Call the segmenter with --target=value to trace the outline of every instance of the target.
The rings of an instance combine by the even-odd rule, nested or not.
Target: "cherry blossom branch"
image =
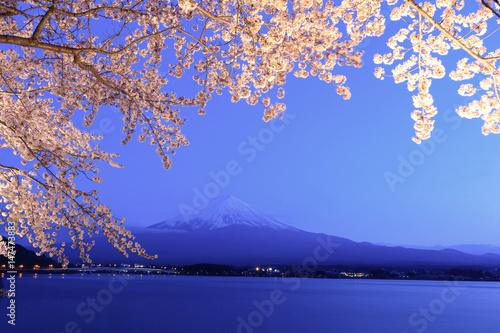
[[[0,13],[0,17],[4,17],[18,15],[23,15],[30,18],[35,18],[40,16],[33,16],[29,14],[25,13],[28,11],[41,8],[42,7],[33,7],[22,11],[15,8],[10,7],[3,4],[0,4],[0,9],[1,9],[7,12],[8,13]]]
[[[101,6],[103,7],[98,7],[94,8],[81,12],[77,13],[73,12],[69,12],[55,7],[54,12],[70,17],[83,17],[91,15],[98,12],[105,11],[115,11],[132,14],[141,15],[146,15],[146,13],[142,11],[136,10],[129,8],[118,7],[112,6]]]
[[[500,18],[500,13],[491,6],[487,1],[483,0],[481,0],[482,4],[486,7],[494,14]],[[497,3],[498,5],[498,2]]]
[[[0,91],[0,94],[5,95],[14,95],[16,96],[24,94],[28,94],[45,91],[49,91],[55,88],[59,88],[59,86],[55,86],[51,87],[48,87],[36,89],[30,89],[21,91],[23,92],[19,92],[11,91],[13,92],[5,91]]]
[[[492,64],[487,61],[488,59],[480,56],[475,53],[452,34],[438,23],[437,21],[418,5],[412,0],[403,0],[407,3],[419,13],[423,16],[434,26],[438,29],[448,38],[457,44],[465,51],[471,56],[487,67],[493,74],[498,71]]]
[[[236,81],[236,79],[229,69],[227,68],[226,64],[220,57],[218,53],[213,50],[203,42],[195,37],[190,33],[182,29],[179,29],[179,31],[189,36],[194,40],[196,41],[201,45],[208,51],[216,56],[220,63],[222,63],[228,74]]]
[[[38,40],[40,34],[48,20],[49,20],[55,9],[58,1],[54,1],[53,3],[41,19],[31,37],[31,39],[36,40]]]
[[[76,48],[43,42],[30,38],[8,35],[0,35],[0,44],[10,44],[28,47],[32,47],[54,52],[76,55],[85,52],[92,52],[110,56],[122,53],[129,49],[136,44],[158,35],[160,35],[173,30],[179,29],[182,25],[178,25],[138,38],[121,48],[115,51],[106,51],[100,48]]]
[[[124,94],[127,94],[124,90],[117,86],[103,79],[100,73],[93,66],[89,65],[86,64],[82,62],[81,57],[79,53],[78,53],[74,55],[74,62],[83,69],[86,70],[90,71],[96,79],[96,80],[105,86],[112,89],[120,92]]]
[[[208,11],[203,7],[199,4],[198,5],[197,3],[195,8],[197,9],[212,20],[227,24],[231,24],[231,22],[226,20],[227,19],[232,19],[232,17],[230,16],[218,16]]]

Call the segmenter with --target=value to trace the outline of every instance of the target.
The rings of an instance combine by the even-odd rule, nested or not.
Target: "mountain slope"
[[[241,225],[234,225],[213,230],[201,230],[181,233],[157,230],[149,228],[137,228],[131,229],[137,240],[150,254],[158,254],[157,264],[171,264],[176,265],[202,263],[229,264],[235,265],[274,264],[301,265],[304,261],[315,261],[320,265],[367,265],[375,266],[395,265],[403,267],[432,265],[451,266],[500,266],[500,255],[472,255],[453,250],[424,250],[374,245],[366,242],[357,242],[344,238],[322,234],[300,231],[263,229]],[[152,263],[136,255],[125,258],[103,239],[98,239],[91,255],[95,262],[102,263]]]
[[[181,216],[166,220],[146,228],[131,228],[132,233],[136,236],[136,240],[151,254],[158,254],[159,258],[156,262],[160,264],[193,264],[197,263],[234,264],[250,265],[255,264],[281,264],[300,265],[305,261],[315,260],[319,265],[394,265],[405,266],[430,265],[455,266],[500,266],[500,256],[492,254],[480,256],[472,255],[449,249],[439,250],[423,250],[400,247],[380,246],[365,242],[357,242],[344,238],[299,230],[274,220],[258,212],[237,198],[231,197],[220,197],[215,199],[188,220],[184,220]],[[96,245],[91,255],[95,262],[106,263],[114,262],[147,263],[152,262],[135,255],[125,258],[102,238],[96,240]]]
[[[430,246],[418,246],[420,245],[413,246],[409,245],[405,247],[408,247],[420,249],[436,250],[449,249],[453,249],[462,252],[475,255],[492,254],[500,255],[500,247],[498,246],[483,244],[459,244],[461,245],[440,246],[442,245]]]
[[[15,259],[14,261],[16,266],[23,265],[25,268],[30,269],[35,265],[39,265],[45,267],[51,264],[55,265],[58,263],[53,260],[45,255],[39,256],[33,251],[23,246],[16,243],[15,246]],[[7,257],[0,255],[0,267],[4,265],[8,267],[9,260]],[[5,243],[7,246],[8,242],[7,237],[0,235],[0,241]]]

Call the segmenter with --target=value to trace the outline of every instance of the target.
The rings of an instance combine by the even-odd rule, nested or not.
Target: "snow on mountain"
[[[187,216],[178,215],[147,227],[149,228],[176,231],[213,230],[230,226],[239,225],[261,228],[268,228],[276,230],[299,230],[275,220],[259,212],[241,200],[233,196],[220,196],[213,199],[202,209],[195,214],[190,214]]]

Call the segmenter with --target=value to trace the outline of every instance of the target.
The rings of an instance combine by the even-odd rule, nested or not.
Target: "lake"
[[[16,278],[16,327],[7,324],[7,299],[0,299],[0,332],[72,332],[148,332],[259,333],[264,332],[310,333],[333,332],[358,333],[464,332],[494,333],[500,331],[500,282],[426,281],[392,280],[268,278],[246,277],[213,277],[116,275],[106,274],[25,275]]]

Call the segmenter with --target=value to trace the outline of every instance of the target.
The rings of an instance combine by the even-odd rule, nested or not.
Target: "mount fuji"
[[[318,265],[350,265],[367,266],[398,265],[404,267],[430,265],[451,266],[500,266],[500,256],[495,254],[473,255],[451,249],[429,250],[377,245],[366,242],[357,242],[344,238],[318,233],[307,232],[284,224],[259,212],[242,201],[232,196],[213,198],[205,207],[188,216],[179,215],[149,226],[140,228],[130,228],[136,239],[149,254],[158,254],[156,263],[178,265],[204,263],[243,265],[253,265],[272,264],[295,265],[309,259],[318,257]],[[96,239],[96,244],[90,254],[95,263],[140,263],[151,264],[151,261],[133,254],[127,258],[113,248],[100,234]],[[72,263],[80,262],[77,251],[67,251]]]
[[[300,230],[282,223],[262,214],[241,200],[233,196],[221,196],[213,199],[202,209],[193,214],[186,216],[179,215],[150,226],[147,228],[175,231],[188,231],[213,230],[233,226],[244,226],[264,229],[281,230],[293,230],[298,231]]]

